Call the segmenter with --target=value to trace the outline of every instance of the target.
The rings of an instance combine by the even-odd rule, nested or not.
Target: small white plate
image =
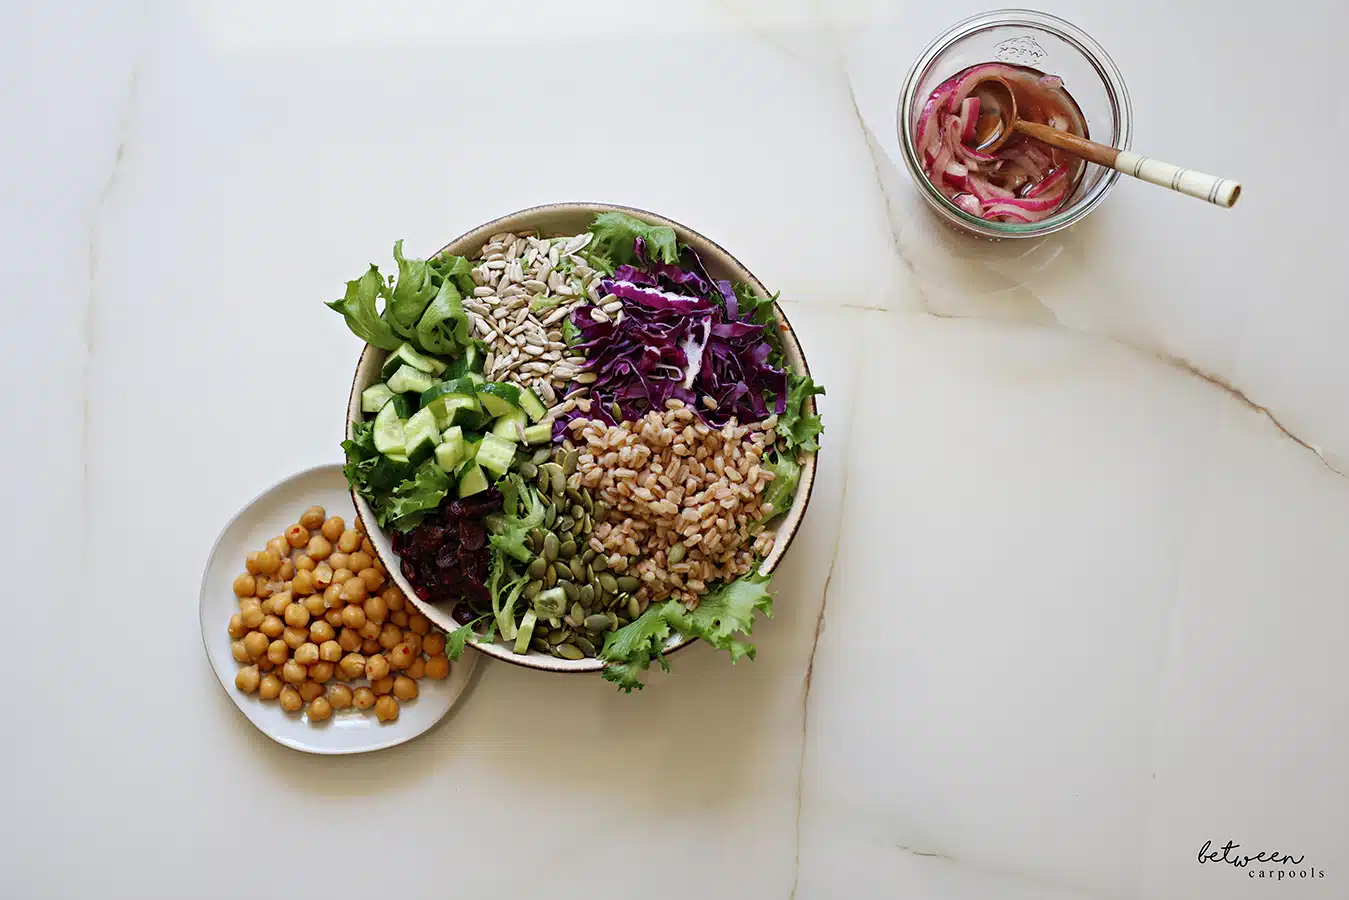
[[[392,747],[422,734],[444,717],[463,694],[480,655],[465,653],[459,662],[452,663],[449,677],[441,681],[425,678],[418,681],[419,698],[400,704],[400,717],[392,723],[380,723],[371,711],[335,711],[330,721],[312,726],[303,713],[287,714],[276,702],[241,693],[233,684],[240,665],[234,660],[226,625],[239,606],[232,587],[234,578],[243,571],[246,553],[264,548],[269,539],[283,532],[308,506],[322,505],[329,515],[341,515],[348,523],[355,519],[348,485],[339,465],[323,465],[296,474],[275,485],[248,504],[225,526],[210,553],[203,577],[200,600],[200,621],[206,653],[225,691],[244,714],[261,732],[287,747],[310,753],[333,755],[361,753]]]

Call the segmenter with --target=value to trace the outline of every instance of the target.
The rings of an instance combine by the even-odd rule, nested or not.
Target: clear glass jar
[[[926,201],[944,221],[964,232],[989,239],[1040,237],[1063,229],[1081,219],[1100,204],[1120,174],[1089,163],[1073,194],[1055,214],[1035,223],[994,223],[962,211],[940,194],[924,174],[913,137],[925,101],[944,80],[973,65],[995,61],[1031,67],[1059,77],[1084,114],[1090,139],[1122,149],[1129,149],[1132,135],[1132,111],[1125,82],[1112,60],[1095,41],[1075,26],[1055,16],[1029,10],[1007,9],[980,14],[960,22],[931,43],[913,64],[905,81],[898,107],[898,133],[905,164]]]

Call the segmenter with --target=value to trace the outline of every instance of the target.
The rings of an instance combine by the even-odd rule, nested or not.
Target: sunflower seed
[[[604,304],[601,308],[605,313],[615,313],[619,311],[623,308],[623,304],[621,300],[616,300]]]

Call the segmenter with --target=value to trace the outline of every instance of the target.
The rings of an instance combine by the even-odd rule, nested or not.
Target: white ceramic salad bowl
[[[680,241],[696,250],[711,277],[747,283],[763,298],[770,295],[758,278],[722,247],[682,224],[647,211],[599,203],[559,203],[524,209],[481,225],[455,239],[438,252],[474,258],[491,236],[502,232],[536,233],[544,237],[578,234],[587,230],[597,214],[620,211],[654,224],[672,227]],[[378,527],[371,505],[353,489],[352,500],[378,554],[394,580],[420,611],[439,627],[451,632],[459,627],[450,608],[424,602],[418,598],[413,587],[403,575],[388,533]],[[760,573],[771,573],[783,557],[799,527],[811,496],[816,464],[815,453],[804,454],[799,484],[791,506],[779,520],[774,548],[759,566]],[[602,660],[591,658],[572,660],[535,652],[516,654],[508,643],[470,643],[478,652],[523,667],[563,673],[599,672],[606,665]],[[379,381],[387,352],[367,344],[357,365],[349,400],[346,433],[349,438],[362,418],[362,391]],[[773,308],[779,323],[784,353],[793,370],[802,375],[810,374],[802,349],[779,305]],[[665,643],[666,655],[697,639],[676,633]],[[808,399],[811,414],[815,412],[813,399]]]

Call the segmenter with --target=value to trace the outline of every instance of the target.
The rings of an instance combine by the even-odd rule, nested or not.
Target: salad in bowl
[[[356,373],[349,408],[344,472],[373,543],[396,582],[428,617],[449,630],[452,657],[468,646],[513,663],[556,671],[598,671],[625,691],[641,688],[646,669],[697,638],[738,658],[756,653],[748,637],[759,613],[771,616],[770,576],[805,513],[822,426],[813,397],[821,392],[774,297],[726,251],[681,225],[638,210],[587,204],[562,204],[527,210],[482,226],[426,260],[405,257],[401,241],[394,246],[396,272],[385,276],[373,265],[330,305],[367,344]]]

